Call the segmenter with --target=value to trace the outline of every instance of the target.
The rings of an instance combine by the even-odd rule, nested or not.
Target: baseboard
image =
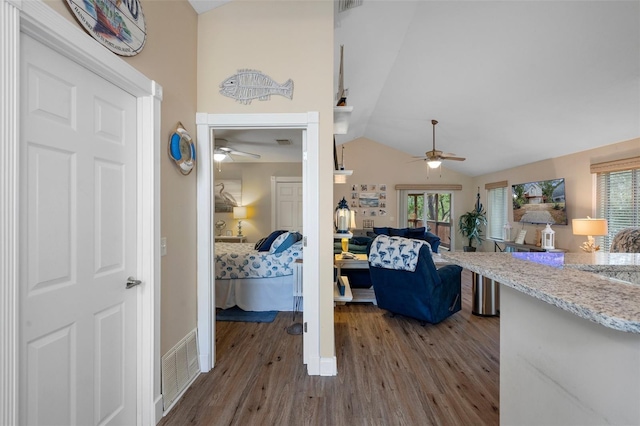
[[[156,398],[154,402],[155,420],[154,424],[158,424],[161,420],[164,414],[163,413],[163,398],[161,394]]]
[[[320,358],[320,376],[337,376],[337,360],[336,355],[332,357],[324,357]]]

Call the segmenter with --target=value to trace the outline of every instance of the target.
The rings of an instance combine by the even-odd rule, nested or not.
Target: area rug
[[[216,320],[219,321],[251,322],[258,322],[271,323],[276,317],[279,311],[265,311],[261,312],[251,311],[245,311],[236,306],[234,307],[218,311],[216,315]]]

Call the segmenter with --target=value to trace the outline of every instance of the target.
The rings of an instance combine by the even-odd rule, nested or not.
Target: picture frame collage
[[[387,215],[388,208],[387,203],[387,184],[352,184],[349,200],[349,208],[356,213],[357,217],[368,218]]]

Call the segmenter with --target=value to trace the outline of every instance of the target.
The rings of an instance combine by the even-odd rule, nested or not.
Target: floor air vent
[[[197,349],[196,330],[193,330],[162,357],[162,385],[163,407],[166,412],[168,409],[200,372]]]

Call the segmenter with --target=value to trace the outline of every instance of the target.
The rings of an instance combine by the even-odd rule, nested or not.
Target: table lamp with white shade
[[[572,219],[573,235],[586,235],[589,239],[581,245],[581,250],[591,253],[600,250],[599,246],[595,244],[594,236],[600,236],[607,235],[608,231],[608,224],[606,219],[590,218],[588,215],[587,218],[576,219]]]
[[[242,234],[241,224],[242,220],[243,219],[247,218],[247,208],[242,206],[238,206],[240,207],[233,207],[233,217],[234,219],[238,219],[238,236],[240,237],[244,236]]]

